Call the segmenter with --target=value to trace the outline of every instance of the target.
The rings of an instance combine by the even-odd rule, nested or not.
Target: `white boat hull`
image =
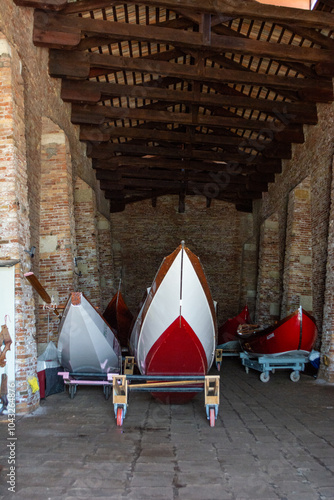
[[[77,292],[71,294],[66,306],[59,329],[59,333],[58,349],[60,357],[60,362],[64,369],[77,373],[110,373],[108,372],[120,373],[122,360],[121,355],[121,349],[120,345],[111,329],[104,319],[89,301],[82,293]]]

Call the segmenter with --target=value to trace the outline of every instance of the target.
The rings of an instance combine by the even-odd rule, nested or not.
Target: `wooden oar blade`
[[[49,295],[43,286],[33,272],[30,272],[23,275],[28,279],[28,280],[33,287],[37,292],[39,294],[43,301],[49,304],[51,303],[51,299]]]
[[[33,272],[28,272],[30,273],[25,273],[24,275],[42,299],[46,304],[52,304],[52,301],[49,295],[43,286]],[[58,316],[59,314],[58,310],[54,307],[53,312]]]

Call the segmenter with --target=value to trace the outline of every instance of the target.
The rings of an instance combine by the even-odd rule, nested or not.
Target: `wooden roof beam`
[[[268,147],[275,146],[275,144],[281,144],[276,142],[274,132],[274,139],[268,144],[266,143],[262,144],[261,141],[255,141],[241,136],[229,135],[221,135],[210,133],[205,134],[192,132],[180,132],[176,131],[137,127],[119,127],[105,128],[90,126],[80,126],[80,140],[90,142],[106,142],[114,138],[122,138],[137,139],[147,141],[167,141],[173,143],[191,144],[200,146],[201,145],[217,146],[220,147],[226,145],[238,146],[248,144],[253,148],[263,150],[263,146]],[[287,135],[281,138],[281,143],[289,145],[291,141],[287,140]]]
[[[165,169],[189,170],[200,171],[226,172],[232,175],[238,175],[242,173],[255,173],[257,172],[280,173],[282,165],[280,159],[270,159],[259,157],[254,158],[245,156],[246,157],[239,158],[239,162],[237,158],[222,163],[214,162],[197,161],[193,160],[154,158],[120,156],[111,158],[106,161],[103,160],[94,162],[93,168],[114,170],[121,166],[142,168],[140,167],[151,167]]]
[[[196,123],[194,123],[192,114],[163,111],[154,111],[154,121],[158,122],[188,125],[195,126],[202,126],[210,128],[224,127],[233,128],[238,128],[263,132],[265,136],[273,136],[279,132],[291,133],[293,137],[290,142],[303,142],[304,140],[302,128],[298,125],[284,126],[281,122],[255,120],[245,119],[237,117],[230,117],[206,115],[199,115]],[[122,120],[127,119],[152,121],[152,111],[148,109],[116,108],[101,106],[90,106],[72,105],[72,122],[78,124],[90,124],[101,125],[112,120]]]
[[[143,0],[144,5],[166,8],[173,10],[180,9],[188,10],[195,12],[208,13],[218,17],[222,16],[227,16],[237,18],[257,19],[269,22],[284,23],[313,28],[317,28],[334,29],[334,15],[326,12],[316,11],[309,11],[302,9],[298,9],[287,7],[279,7],[271,5],[259,4],[253,1],[243,0],[208,0],[204,2],[201,0]],[[76,3],[72,4],[64,0],[14,0],[17,5],[21,5],[40,8],[46,10],[63,10],[64,12],[71,13],[70,9],[76,9]],[[93,1],[81,0],[78,4],[82,11],[92,10],[95,4],[97,8],[113,5],[113,1],[108,2],[100,0]],[[74,12],[78,12],[78,10],[71,10]]]
[[[317,124],[317,111],[315,103],[293,103],[281,101],[272,101],[265,99],[257,99],[246,96],[238,95],[225,95],[210,93],[199,93],[192,91],[181,91],[148,87],[140,85],[122,85],[103,82],[63,80],[61,90],[61,97],[66,102],[82,103],[93,104],[117,97],[123,96],[154,100],[160,100],[173,103],[180,103],[192,105],[197,104],[204,107],[217,106],[236,107],[246,109],[254,109],[266,112],[276,116],[280,120],[284,122],[296,123]]]
[[[122,23],[86,18],[74,17],[51,13],[43,13],[35,11],[33,40],[35,44],[51,48],[75,48],[80,42],[82,33],[101,36],[102,35],[112,36],[113,40],[118,41],[130,40],[159,43],[203,51],[209,48],[212,51],[220,53],[225,52],[253,55],[261,57],[268,57],[280,60],[310,63],[331,63],[333,59],[333,50],[294,46],[286,44],[277,44],[240,37],[211,34],[210,41],[205,40],[203,44],[203,34],[189,31],[170,28],[163,28],[151,25],[141,25],[126,23]],[[73,38],[68,39],[68,32]]]
[[[50,50],[49,71],[51,76],[84,79],[89,77],[91,68],[101,68],[113,71],[125,71],[154,74],[159,76],[166,75],[190,81],[242,84],[251,84],[280,89],[286,89],[314,93],[318,102],[333,100],[333,90],[332,81],[307,78],[285,77],[234,70],[229,70],[204,67],[200,64],[196,65],[187,65],[160,61],[159,64],[153,61],[127,57],[106,55],[91,53],[71,52],[59,50]]]

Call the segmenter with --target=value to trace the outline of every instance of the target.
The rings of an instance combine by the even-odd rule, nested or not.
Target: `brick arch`
[[[74,261],[76,254],[73,189],[72,165],[68,141],[62,129],[47,117],[42,117],[41,147],[40,203],[39,277],[48,292],[54,299],[57,304],[64,305],[70,292],[76,289],[76,279]],[[38,339],[39,345],[47,342],[49,332],[49,340],[57,341],[58,329],[57,325],[58,321],[55,315],[50,314],[48,319],[48,313],[40,308],[39,310]]]

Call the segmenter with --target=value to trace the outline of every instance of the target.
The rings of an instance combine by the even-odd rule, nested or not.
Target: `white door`
[[[10,267],[0,267],[0,328],[6,324],[12,341],[11,348],[6,354],[6,363],[5,367],[0,367],[0,382],[2,373],[6,373],[8,377],[8,386],[14,387],[15,383],[15,305],[15,266]]]

